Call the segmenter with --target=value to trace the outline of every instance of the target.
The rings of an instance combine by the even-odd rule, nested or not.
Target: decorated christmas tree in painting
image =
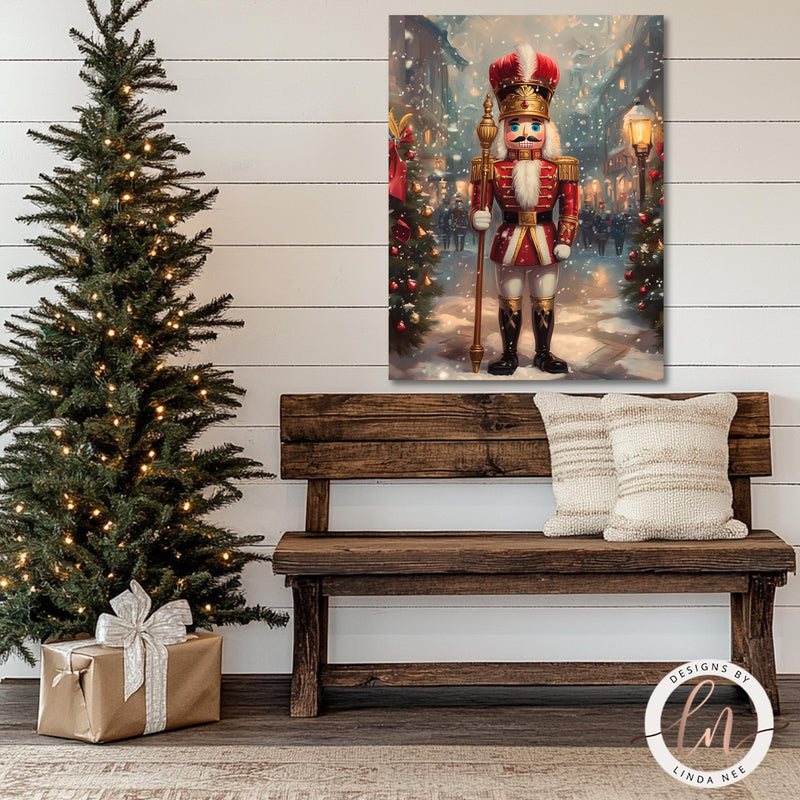
[[[187,598],[198,627],[262,620],[273,626],[285,618],[265,607],[248,607],[241,591],[241,569],[261,557],[244,548],[261,540],[261,536],[239,536],[208,516],[240,498],[240,481],[265,475],[260,466],[232,444],[204,447],[197,438],[211,426],[231,418],[242,394],[229,373],[193,359],[193,351],[225,329],[242,324],[226,317],[231,295],[199,303],[188,289],[209,254],[210,229],[186,235],[182,224],[211,205],[217,190],[204,192],[191,184],[203,173],[181,171],[176,161],[189,151],[158,121],[163,112],[146,105],[146,92],[172,90],[152,42],[123,32],[150,0],[111,0],[108,14],[87,0],[97,31],[92,36],[70,31],[84,60],[81,76],[89,91],[73,125],[57,124],[31,135],[66,159],[26,197],[36,209],[24,218],[36,234],[30,241],[41,258],[39,265],[19,267],[10,277],[44,284],[49,296],[7,324],[12,341],[0,347],[0,358],[12,364],[1,376],[0,427],[15,434],[0,459],[0,658],[15,653],[31,660],[28,641],[91,632],[108,602],[136,578],[153,598],[154,608],[173,598]]]
[[[390,178],[390,205],[389,228],[390,255],[389,260],[389,333],[390,350],[405,356],[421,346],[425,335],[434,326],[433,299],[443,293],[434,280],[435,269],[440,257],[432,227],[433,210],[420,182],[422,169],[416,157],[411,129],[405,126],[410,118],[406,117],[397,123],[391,111],[389,120],[392,137],[390,144],[392,174],[395,179]]]
[[[639,228],[631,235],[630,268],[625,274],[626,282],[622,292],[627,302],[635,306],[643,317],[647,319],[659,336],[663,338],[664,280],[664,227],[663,220],[664,206],[663,143],[658,143],[659,167],[649,170],[650,189],[647,195],[644,209],[639,212]]]

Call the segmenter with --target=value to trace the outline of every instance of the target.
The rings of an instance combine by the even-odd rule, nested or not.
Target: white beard
[[[540,195],[540,182],[541,160],[519,161],[513,166],[512,179],[515,197],[520,206],[526,211],[533,211],[538,204]]]

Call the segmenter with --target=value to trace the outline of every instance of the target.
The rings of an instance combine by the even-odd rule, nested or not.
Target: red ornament
[[[641,311],[645,310],[646,306],[646,303],[643,301],[639,303],[637,307]]]
[[[656,147],[656,152],[662,155],[663,155],[663,140],[659,141]]]
[[[392,256],[397,256],[399,252],[399,248],[395,246],[391,246],[390,251]]]
[[[632,271],[627,271],[624,276],[626,280],[628,280],[629,281],[633,279],[633,275]]]
[[[659,171],[656,169],[653,169],[649,170],[649,176],[651,183],[655,183],[659,176]]]
[[[664,155],[662,152],[660,155],[660,162],[663,163],[664,159]]]
[[[401,320],[396,324],[396,329],[401,332],[405,331],[406,330],[406,326],[403,320]]]
[[[418,284],[416,280],[410,278],[406,280],[406,285],[409,291],[413,292],[417,290]]]
[[[664,204],[664,199],[662,196],[659,200],[659,203],[662,207]]]
[[[630,261],[634,262],[638,260],[639,255],[637,251],[632,251],[629,256]]]
[[[398,241],[405,243],[409,241],[411,234],[410,226],[404,220],[397,220],[399,221],[392,226],[392,233]]]
[[[391,292],[395,292],[399,289],[399,285],[396,281],[392,280],[389,285],[390,291]]]
[[[639,290],[639,294],[643,296],[644,296],[648,293],[649,289],[645,286],[641,286]]]
[[[651,219],[647,213],[643,212],[639,214],[639,219],[642,226],[646,226],[650,223]]]
[[[416,151],[410,150],[409,150],[407,154],[407,159],[412,161],[415,160],[416,156]]]

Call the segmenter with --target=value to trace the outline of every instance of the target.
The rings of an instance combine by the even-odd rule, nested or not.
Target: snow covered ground
[[[530,304],[526,297],[523,302],[523,330],[519,344],[520,366],[512,377],[494,377],[486,372],[487,364],[501,353],[502,346],[498,325],[498,307],[493,263],[485,259],[482,325],[482,343],[486,350],[479,374],[472,374],[468,351],[473,336],[476,247],[468,233],[466,250],[459,252],[443,251],[437,278],[447,291],[437,304],[438,325],[428,334],[423,348],[412,356],[401,358],[391,353],[389,378],[404,380],[556,380],[606,379],[663,380],[663,354],[655,334],[645,320],[618,295],[627,267],[627,246],[622,257],[615,256],[613,240],[609,242],[602,257],[594,250],[585,250],[576,242],[571,259],[562,265],[556,302],[556,324],[551,347],[553,353],[569,363],[569,374],[549,375],[532,366],[534,339],[530,319]]]

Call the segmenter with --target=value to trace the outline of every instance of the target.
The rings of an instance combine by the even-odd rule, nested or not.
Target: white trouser
[[[527,279],[530,296],[534,298],[550,298],[555,295],[558,282],[558,263],[542,266],[518,266],[504,265],[495,263],[498,292],[500,296],[508,298],[518,298],[523,296]]]

